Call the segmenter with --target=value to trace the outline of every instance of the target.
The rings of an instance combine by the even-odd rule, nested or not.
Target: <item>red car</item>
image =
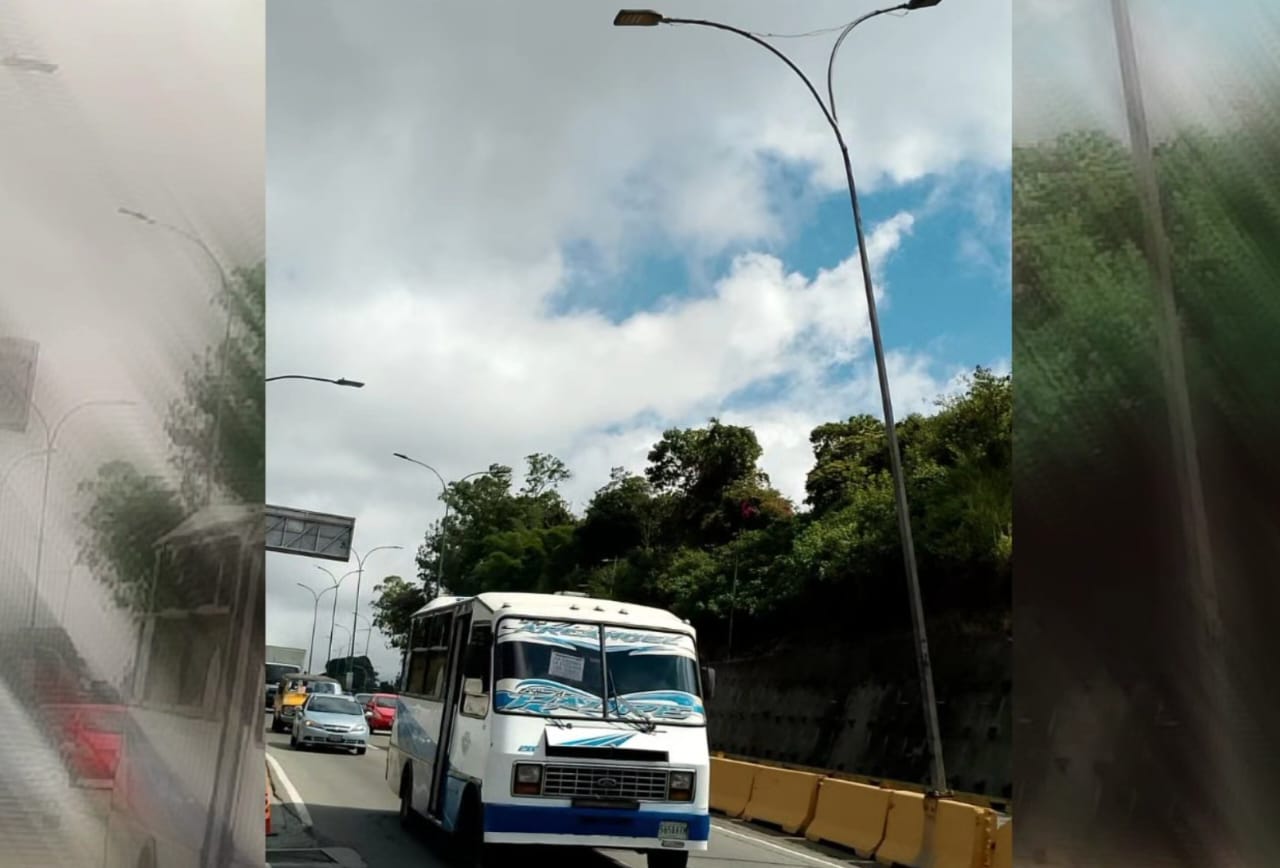
[[[371,732],[382,730],[390,732],[395,721],[397,696],[393,694],[379,693],[372,696],[365,706],[367,720]]]
[[[120,755],[124,707],[117,705],[83,704],[48,705],[47,710],[56,717],[61,739],[61,751],[71,779],[75,785],[93,787],[112,787]]]

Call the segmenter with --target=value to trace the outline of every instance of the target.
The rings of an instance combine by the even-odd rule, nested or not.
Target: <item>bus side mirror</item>
[[[464,682],[464,695],[472,697],[480,697],[484,696],[483,683],[482,679],[476,678],[467,678]]]
[[[710,699],[714,698],[716,687],[716,670],[712,667],[703,667],[702,673],[703,689],[706,699]]]

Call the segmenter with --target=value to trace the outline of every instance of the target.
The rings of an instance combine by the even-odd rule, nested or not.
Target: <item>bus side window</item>
[[[408,663],[404,691],[409,694],[421,696],[428,695],[428,665],[430,625],[440,619],[433,618],[415,623],[412,628],[413,645]]]
[[[410,656],[404,692],[413,695],[421,695],[425,694],[426,674],[426,649],[414,649]]]
[[[473,627],[467,649],[464,673],[464,679],[479,679],[482,684],[481,694],[488,695],[490,691],[490,668],[493,633],[491,624],[480,623]]]
[[[459,712],[464,716],[482,719],[486,717],[489,704],[491,655],[493,633],[492,624],[482,623],[473,626],[465,652],[463,663],[463,690],[459,692]],[[474,689],[476,683],[482,686],[478,693]]]
[[[430,619],[425,626],[426,669],[425,684],[422,694],[430,699],[441,700],[444,694],[446,667],[448,656],[449,635],[452,623],[452,615],[439,615]]]

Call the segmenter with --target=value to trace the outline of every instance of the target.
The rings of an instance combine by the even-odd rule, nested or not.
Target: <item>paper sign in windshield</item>
[[[550,658],[548,674],[551,678],[572,680],[570,681],[581,682],[583,678],[584,666],[585,662],[583,658],[552,651]]]

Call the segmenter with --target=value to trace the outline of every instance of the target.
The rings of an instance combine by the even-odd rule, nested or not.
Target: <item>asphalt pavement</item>
[[[280,804],[275,810],[273,825],[281,830],[268,841],[268,862],[273,866],[289,865],[280,850],[327,849],[334,863],[359,868],[399,868],[406,865],[443,868],[449,864],[436,841],[425,835],[413,836],[401,829],[398,820],[398,799],[384,783],[387,735],[373,735],[367,755],[294,750],[289,747],[287,735],[272,734],[265,719],[269,768]],[[694,853],[689,864],[695,868],[840,868],[875,865],[852,856],[742,823],[717,818],[714,822],[711,847],[706,853]],[[622,851],[585,852],[577,863],[587,868],[645,868],[643,855]]]

